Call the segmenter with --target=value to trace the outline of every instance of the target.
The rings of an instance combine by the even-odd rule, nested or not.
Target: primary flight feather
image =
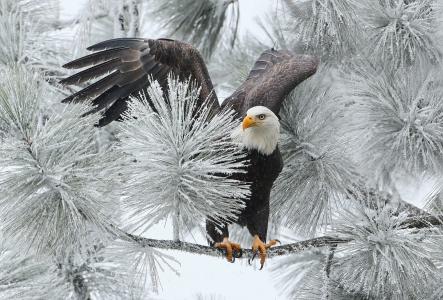
[[[252,249],[260,255],[262,268],[266,255],[266,249],[276,243],[274,239],[265,245],[269,215],[269,200],[272,187],[283,166],[283,160],[278,148],[279,126],[278,114],[285,98],[298,84],[316,72],[319,60],[312,56],[295,54],[289,51],[269,49],[263,52],[255,63],[244,83],[220,106],[207,69],[201,54],[192,46],[183,42],[166,39],[120,38],[102,42],[87,48],[95,52],[66,64],[64,67],[71,69],[87,68],[61,81],[65,85],[85,83],[98,77],[102,78],[64,99],[63,102],[73,102],[92,100],[94,108],[91,112],[102,111],[103,115],[97,126],[104,126],[115,120],[119,120],[125,110],[130,97],[135,96],[150,85],[149,78],[157,80],[163,89],[167,91],[167,77],[171,72],[182,80],[192,78],[201,88],[198,105],[209,105],[214,113],[225,108],[234,109],[239,120],[239,126],[232,134],[232,138],[240,144],[247,153],[247,158],[250,162],[245,173],[234,174],[235,179],[250,183],[251,187],[250,199],[245,200],[246,206],[236,222],[247,227],[254,239]],[[228,224],[219,227],[208,219],[206,226],[208,237],[214,246],[226,249],[228,261],[232,261],[241,248],[238,244],[229,241]]]

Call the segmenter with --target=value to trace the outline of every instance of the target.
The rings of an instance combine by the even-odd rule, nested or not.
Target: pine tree
[[[288,233],[300,241],[269,249],[269,260],[282,256],[271,269],[286,296],[292,299],[441,299],[443,295],[442,185],[440,178],[443,171],[443,74],[441,70],[443,10],[438,0],[299,0],[286,0],[278,3],[275,10],[258,22],[268,40],[238,34],[239,1],[172,1],[106,0],[88,1],[78,19],[60,22],[58,1],[3,0],[0,8],[0,299],[145,299],[151,297],[159,287],[159,267],[179,271],[178,260],[158,249],[171,249],[220,257],[220,253],[212,247],[186,242],[187,235],[196,230],[202,232],[205,219],[221,223],[235,219],[250,188],[229,178],[244,167],[243,154],[230,139],[230,133],[237,125],[230,110],[212,117],[207,106],[194,115],[199,87],[189,80],[181,82],[170,74],[167,94],[154,81],[147,92],[155,107],[149,106],[144,93],[132,99],[123,120],[104,129],[94,127],[101,116],[90,112],[90,103],[64,105],[58,102],[69,92],[58,85],[58,79],[67,74],[60,66],[92,43],[114,37],[146,36],[147,24],[160,24],[170,36],[190,41],[207,56],[219,94],[232,92],[246,77],[250,67],[263,50],[272,46],[320,56],[323,62],[316,74],[301,84],[289,95],[281,112],[281,140],[279,144],[285,160],[285,167],[274,186],[271,198],[271,229],[274,236]],[[434,179],[436,183],[424,206],[419,208],[403,200],[400,179],[419,180],[426,177]],[[159,221],[172,220],[174,240],[151,240],[145,232]],[[67,28],[75,33],[75,41],[64,39],[57,33]],[[244,258],[252,254],[249,249],[244,249]],[[233,231],[241,239],[242,232]]]

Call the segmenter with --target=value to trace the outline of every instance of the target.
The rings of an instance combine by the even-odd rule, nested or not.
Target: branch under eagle
[[[220,257],[223,253],[213,247],[192,243],[179,241],[150,239],[130,234],[120,231],[119,234],[119,238],[138,243],[142,247],[150,247],[169,250],[177,250],[186,252],[196,254]],[[274,257],[294,254],[309,249],[327,247],[334,247],[335,245],[348,243],[352,241],[351,239],[345,239],[338,237],[328,236],[324,236],[298,242],[287,244],[277,246],[269,249],[267,252],[268,257]],[[409,229],[418,229],[429,228],[433,226],[443,226],[443,215],[434,216],[426,215],[427,216],[411,217],[409,218],[402,223],[402,227]],[[243,256],[238,258],[248,258],[252,257],[254,253],[251,249],[243,249]]]

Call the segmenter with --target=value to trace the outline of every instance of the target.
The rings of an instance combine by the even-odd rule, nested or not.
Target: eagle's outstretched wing
[[[241,116],[245,115],[247,110],[252,107],[261,105],[269,108],[278,116],[283,101],[288,94],[300,83],[316,72],[319,62],[318,58],[308,55],[300,55],[284,50],[278,50],[270,49],[263,52],[255,63],[246,80],[234,93],[223,102],[222,107],[231,107]]]
[[[166,90],[168,73],[171,72],[182,80],[188,79],[190,77],[201,87],[201,91],[198,104],[201,105],[206,99],[213,110],[220,108],[207,68],[200,53],[192,46],[182,42],[166,39],[119,38],[118,39],[108,40],[86,48],[92,51],[99,51],[83,57],[66,64],[65,68],[73,69],[88,68],[62,80],[61,84],[80,84],[101,77],[99,80],[64,99],[63,102],[80,101],[91,99],[95,107],[93,111],[104,111],[103,117],[100,121],[99,126],[103,126],[118,118],[126,110],[128,97],[136,94],[149,86],[148,76],[150,76],[159,82],[162,88]]]

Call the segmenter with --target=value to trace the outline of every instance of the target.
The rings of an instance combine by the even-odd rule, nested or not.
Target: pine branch
[[[209,246],[185,242],[179,241],[150,239],[130,234],[126,234],[126,237],[137,243],[143,247],[152,247],[160,249],[177,250],[197,254],[212,256],[221,256],[222,252],[215,248]],[[317,248],[349,242],[350,240],[333,237],[325,236],[294,243],[278,246],[268,249],[267,253],[269,257],[288,255],[306,250],[310,248]],[[244,255],[240,258],[246,258],[250,257],[254,254],[251,249],[242,249]]]
[[[439,215],[435,216],[429,214],[425,216],[421,216],[411,217],[406,221],[401,224],[407,228],[412,229],[419,229],[428,228],[434,226],[439,226],[443,225],[443,215]]]
[[[356,199],[363,198],[361,197],[365,196],[363,203],[369,208],[373,209],[377,208],[380,200],[385,204],[390,203],[394,200],[392,194],[384,192],[377,191],[376,189],[366,189],[362,187],[358,187],[356,190],[348,189],[347,193]],[[409,217],[415,217],[420,216],[421,219],[423,216],[432,217],[430,213],[416,206],[401,199],[399,199],[398,212],[407,212]],[[358,191],[359,195],[356,191]]]
[[[142,247],[151,247],[160,249],[177,250],[197,254],[212,256],[221,256],[222,252],[213,247],[192,243],[179,241],[151,239],[127,233],[115,227],[113,232],[117,232],[118,237],[128,241],[136,242],[138,244]],[[319,248],[329,246],[333,249],[339,244],[344,244],[352,241],[352,239],[346,239],[338,237],[324,236],[294,243],[277,246],[269,249],[267,252],[268,257],[282,256],[297,253],[312,248]],[[439,226],[443,225],[443,215],[437,215],[439,216],[411,217],[403,222],[404,228],[417,229],[428,228],[434,226]],[[246,258],[251,257],[253,253],[251,249],[243,249],[243,256],[240,258]]]

